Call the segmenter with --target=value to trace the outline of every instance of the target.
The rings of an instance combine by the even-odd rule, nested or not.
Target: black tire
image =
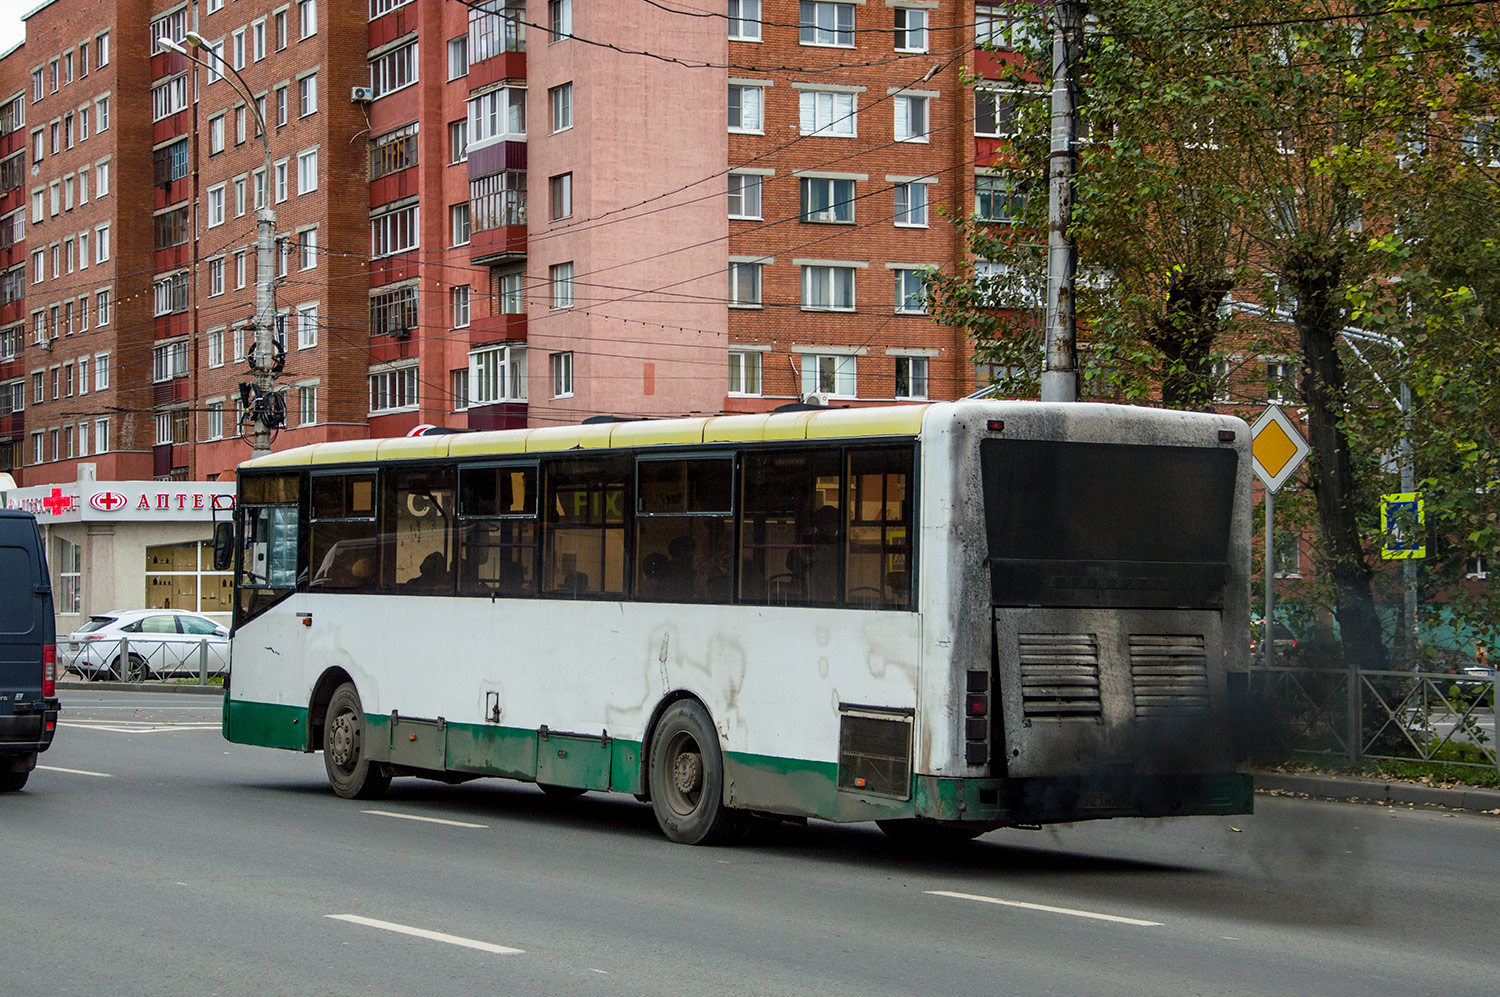
[[[19,772],[7,770],[0,770],[0,793],[19,791],[27,783],[30,772],[26,771]]]
[[[344,683],[335,690],[328,704],[323,731],[323,751],[326,774],[335,794],[347,799],[371,799],[381,797],[389,787],[391,777],[381,764],[372,762],[364,748],[367,725],[357,690],[352,683]]]
[[[668,839],[682,844],[721,844],[735,839],[745,830],[750,814],[724,805],[724,771],[717,733],[704,707],[694,700],[681,700],[671,705],[662,716],[651,740],[648,782],[653,810],[660,828]]]
[[[892,841],[904,846],[927,848],[953,847],[966,845],[987,831],[987,827],[932,822],[914,819],[877,820],[877,825]]]
[[[121,660],[118,654],[109,666],[108,679],[115,681],[141,681],[149,676],[150,671],[146,660],[136,653],[131,652],[124,668],[121,667]]]
[[[542,783],[537,783],[538,788],[546,795],[558,798],[573,798],[583,795],[587,790],[581,788]]]

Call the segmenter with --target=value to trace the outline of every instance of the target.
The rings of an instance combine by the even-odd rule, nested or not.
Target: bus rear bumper
[[[1068,777],[1038,777],[1003,779],[954,779],[917,775],[915,800],[917,816],[937,820],[988,824],[996,827],[1038,825],[1107,818],[1245,814],[1253,812],[1253,783],[1248,773],[1221,773],[1204,775],[1114,775],[1096,778]]]

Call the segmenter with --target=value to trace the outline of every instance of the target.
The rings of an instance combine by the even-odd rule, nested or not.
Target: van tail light
[[[43,672],[42,693],[44,698],[54,698],[56,693],[55,685],[56,679],[56,645],[50,643],[43,645]]]

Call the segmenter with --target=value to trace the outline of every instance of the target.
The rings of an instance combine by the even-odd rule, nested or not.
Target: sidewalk
[[[78,681],[57,681],[56,688],[60,690],[83,691],[131,691],[159,693],[222,696],[224,688],[220,685],[201,685],[186,683],[169,683],[157,681],[141,683],[131,683],[105,680],[99,681]]]
[[[1468,788],[1444,788],[1411,782],[1379,780],[1309,774],[1292,774],[1255,771],[1253,777],[1256,790],[1274,795],[1288,795],[1376,804],[1426,806],[1500,815],[1500,790]]]

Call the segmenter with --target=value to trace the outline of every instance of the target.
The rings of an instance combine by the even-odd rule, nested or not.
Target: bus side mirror
[[[232,522],[220,522],[215,525],[213,544],[214,542],[213,565],[215,571],[224,571],[232,568],[234,551],[234,527]]]

